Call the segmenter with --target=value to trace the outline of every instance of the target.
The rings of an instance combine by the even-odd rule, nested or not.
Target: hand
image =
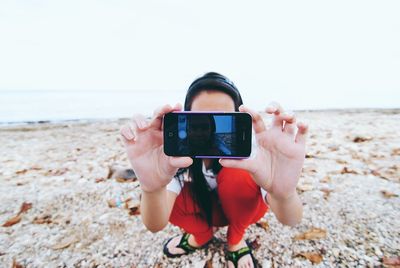
[[[144,116],[139,114],[134,116],[131,125],[126,125],[121,128],[120,132],[125,145],[129,161],[140,183],[142,190],[148,192],[153,192],[158,190],[167,185],[176,173],[179,168],[190,166],[192,163],[192,159],[188,157],[170,157],[165,155],[163,151],[163,135],[162,126],[163,116],[167,113],[174,111],[179,111],[183,108],[178,103],[174,108],[169,105],[166,105],[155,111],[152,119],[149,123]]]
[[[274,115],[272,126],[267,129],[260,114],[246,107],[242,106],[238,109],[242,112],[247,112],[252,115],[253,127],[255,132],[258,149],[254,158],[240,160],[220,159],[221,166],[227,167],[240,168],[249,171],[257,184],[271,194],[276,200],[289,198],[295,193],[297,184],[300,176],[304,161],[305,155],[305,145],[308,126],[303,123],[296,123],[296,119],[294,115],[284,114],[283,110],[279,104],[274,103],[267,108],[266,112]],[[297,126],[297,135],[294,134]]]

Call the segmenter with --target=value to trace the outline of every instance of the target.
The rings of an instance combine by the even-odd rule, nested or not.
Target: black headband
[[[222,75],[214,72],[206,73],[206,74],[192,82],[187,92],[185,102],[184,109],[189,111],[190,107],[189,106],[192,98],[198,93],[203,90],[207,89],[221,91],[231,96],[234,101],[235,105],[235,109],[238,110],[238,107],[243,104],[241,96],[238,90],[234,84],[229,79]]]

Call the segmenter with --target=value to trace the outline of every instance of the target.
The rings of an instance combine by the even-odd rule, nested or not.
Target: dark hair
[[[238,111],[240,105],[244,104],[243,103],[241,96],[238,90],[234,84],[229,79],[222,75],[218,73],[214,72],[209,72],[193,81],[189,87],[188,91],[187,91],[185,100],[184,109],[186,111],[190,111],[192,103],[194,99],[197,95],[203,91],[208,90],[213,90],[223,92],[229,95],[234,101],[235,111]]]
[[[185,111],[190,111],[194,98],[202,92],[209,90],[219,91],[228,94],[232,99],[234,101],[235,111],[239,111],[239,106],[243,104],[241,96],[235,85],[227,78],[219,73],[209,72],[193,81],[186,94],[184,107]],[[210,191],[202,170],[202,159],[194,158],[193,163],[189,168],[189,174],[192,180],[190,184],[190,192],[195,203],[199,206],[200,210],[197,214],[204,218],[205,218],[210,227],[212,224],[212,196],[213,192]],[[215,174],[218,174],[222,167],[216,159],[212,161],[212,169]]]

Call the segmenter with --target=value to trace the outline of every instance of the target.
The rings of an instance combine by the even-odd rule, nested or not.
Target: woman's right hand
[[[142,190],[148,192],[154,192],[161,189],[169,183],[179,168],[188,167],[193,163],[191,157],[171,157],[164,154],[163,149],[163,132],[162,128],[163,116],[169,112],[182,110],[181,104],[178,104],[173,107],[166,105],[155,111],[153,117],[150,122],[142,115],[139,114],[134,116],[131,125],[125,125],[121,128],[120,132],[125,145],[129,161],[140,183]]]

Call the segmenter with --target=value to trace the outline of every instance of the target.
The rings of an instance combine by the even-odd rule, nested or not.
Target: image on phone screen
[[[166,115],[164,119],[164,150],[167,155],[178,156],[207,157],[249,157],[251,149],[251,117],[246,113],[194,113],[171,113]]]

